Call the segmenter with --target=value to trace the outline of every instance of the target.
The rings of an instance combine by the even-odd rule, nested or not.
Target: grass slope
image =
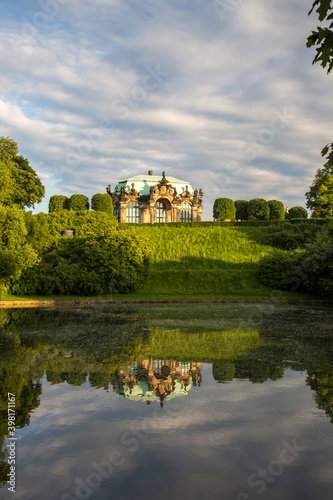
[[[187,296],[206,295],[213,296],[272,297],[271,290],[259,284],[256,278],[257,265],[261,257],[270,253],[274,249],[266,244],[266,236],[261,227],[229,227],[213,226],[188,227],[158,226],[152,227],[138,226],[133,228],[138,234],[142,234],[148,240],[152,253],[152,262],[150,275],[147,283],[142,293],[148,296]]]

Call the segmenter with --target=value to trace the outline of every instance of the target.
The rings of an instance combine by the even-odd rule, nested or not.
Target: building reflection
[[[123,396],[133,400],[144,401],[149,404],[153,401],[159,401],[161,406],[163,406],[164,400],[179,396],[187,395],[192,386],[200,386],[202,381],[201,374],[201,363],[193,362],[182,362],[171,360],[159,360],[147,359],[133,364],[124,369],[116,371],[112,379],[112,384],[114,391]]]

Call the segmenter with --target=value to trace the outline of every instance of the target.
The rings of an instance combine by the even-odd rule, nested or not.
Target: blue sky
[[[2,0],[0,6],[0,135],[12,137],[18,144],[20,154],[28,158],[46,186],[46,197],[35,211],[47,211],[49,197],[55,194],[83,193],[89,197],[129,176],[145,173],[149,170],[184,179],[204,191],[203,220],[211,220],[214,199],[223,195],[235,200],[258,197],[281,200],[288,206],[305,205],[305,195],[317,170],[324,163],[319,151],[332,139],[333,94],[332,79],[322,67],[311,65],[315,50],[306,48],[306,38],[318,23],[316,14],[307,15],[312,3],[301,0],[280,1],[248,0],[20,0]]]

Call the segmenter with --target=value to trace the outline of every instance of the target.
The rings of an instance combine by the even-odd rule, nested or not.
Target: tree
[[[292,219],[307,218],[308,216],[308,214],[305,208],[298,206],[294,207],[292,207],[289,211],[289,218]]]
[[[69,210],[78,211],[88,210],[89,208],[89,201],[87,197],[85,195],[81,194],[74,194],[69,198],[68,207]]]
[[[266,200],[258,198],[249,201],[249,205],[248,209],[249,215],[249,220],[269,220],[269,206]]]
[[[55,195],[50,197],[48,209],[49,213],[56,212],[67,208],[68,206],[69,201],[67,197],[63,195]]]
[[[269,211],[269,219],[272,220],[284,220],[285,218],[285,212],[284,205],[281,201],[275,200],[270,200],[268,201]]]
[[[18,156],[18,148],[16,142],[8,137],[0,137],[0,203],[9,206],[16,204],[22,208],[29,207],[34,207],[35,203],[39,203],[42,199],[45,193],[45,189],[35,171],[31,168],[27,159],[22,156]]]
[[[11,199],[11,195],[14,187],[13,175],[12,173],[15,166],[14,159],[17,154],[18,150],[17,144],[13,140],[8,137],[0,137],[0,203],[9,204]]]
[[[309,16],[317,6],[317,11],[320,22],[327,21],[331,21],[327,27],[317,27],[317,31],[312,31],[312,33],[307,40],[307,47],[317,46],[316,49],[316,54],[312,64],[319,62],[323,68],[327,68],[327,73],[330,73],[333,67],[333,9],[332,0],[315,0],[309,13]]]
[[[26,238],[27,232],[24,216],[25,212],[17,207],[7,207],[0,204],[0,296],[6,293],[11,279],[18,279],[23,270],[34,265],[38,260],[38,254],[28,242]]]
[[[14,159],[15,167],[13,171],[14,189],[12,199],[12,203],[18,204],[21,208],[30,207],[34,207],[35,203],[40,203],[45,194],[45,188],[36,173],[31,167],[28,160],[22,156],[16,156]]]
[[[231,220],[235,220],[236,212],[236,208],[234,203],[232,199],[226,198],[219,198],[215,200],[213,210],[213,219]]]
[[[236,220],[240,220],[244,221],[248,220],[248,206],[249,202],[245,200],[237,200],[233,203],[235,203],[236,211]]]
[[[96,193],[91,199],[91,206],[92,210],[105,212],[110,214],[113,215],[113,205],[111,196],[108,194]]]
[[[307,199],[307,207],[314,211],[313,216],[318,217],[333,217],[333,143],[325,147],[322,151],[322,156],[327,156],[327,161],[322,168],[318,169],[309,191],[305,195]]]

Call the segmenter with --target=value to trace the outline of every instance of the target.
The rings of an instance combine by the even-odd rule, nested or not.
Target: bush
[[[38,254],[27,241],[27,230],[25,224],[25,211],[16,207],[6,207],[0,204],[0,295],[4,295],[7,291],[9,286],[9,280],[18,278],[23,270],[35,264],[38,260]]]
[[[285,218],[285,212],[284,205],[281,201],[275,200],[270,200],[268,201],[269,211],[269,220],[284,220]]]
[[[269,220],[269,207],[267,201],[263,199],[256,198],[249,201],[248,211],[249,215],[249,220],[253,220],[257,221],[262,220]]]
[[[294,207],[292,207],[289,211],[289,217],[290,219],[295,218],[308,218],[308,214],[305,208],[298,206]]]
[[[219,198],[215,200],[213,210],[213,215],[214,219],[230,220],[234,221],[235,220],[236,212],[236,208],[234,203],[232,199],[226,198]]]
[[[235,203],[236,211],[236,217],[235,215],[236,220],[247,221],[248,219],[248,208],[249,202],[245,200],[237,200],[233,203]]]
[[[69,198],[68,207],[69,210],[78,211],[88,210],[89,208],[89,201],[87,197],[85,195],[81,194],[74,194]]]
[[[105,212],[110,214],[113,215],[113,205],[111,196],[108,194],[106,194],[99,193],[92,196],[91,201],[91,206],[92,210]]]
[[[268,241],[271,246],[285,250],[294,250],[298,248],[303,248],[307,245],[314,242],[318,232],[321,228],[321,223],[313,224],[309,224],[310,221],[305,221],[303,222],[296,218],[294,223],[288,222],[284,222],[269,226],[265,230],[268,235]]]
[[[140,236],[133,234],[131,230],[124,231],[114,228],[107,230],[104,235],[98,236],[92,234],[85,238],[66,238],[59,241],[57,246],[45,253],[39,265],[23,272],[20,279],[12,283],[12,293],[19,295],[77,295],[86,296],[119,293],[129,293],[142,286],[148,276],[149,264],[149,253],[145,240]]]
[[[296,254],[277,253],[264,257],[259,263],[258,274],[257,274],[259,281],[264,285],[276,289],[294,291],[295,287],[299,288],[300,279],[299,278],[300,273],[299,269],[299,265],[301,257],[301,254]]]
[[[68,203],[69,201],[67,197],[63,195],[55,195],[50,197],[48,209],[49,213],[56,212],[63,210],[68,208]]]

